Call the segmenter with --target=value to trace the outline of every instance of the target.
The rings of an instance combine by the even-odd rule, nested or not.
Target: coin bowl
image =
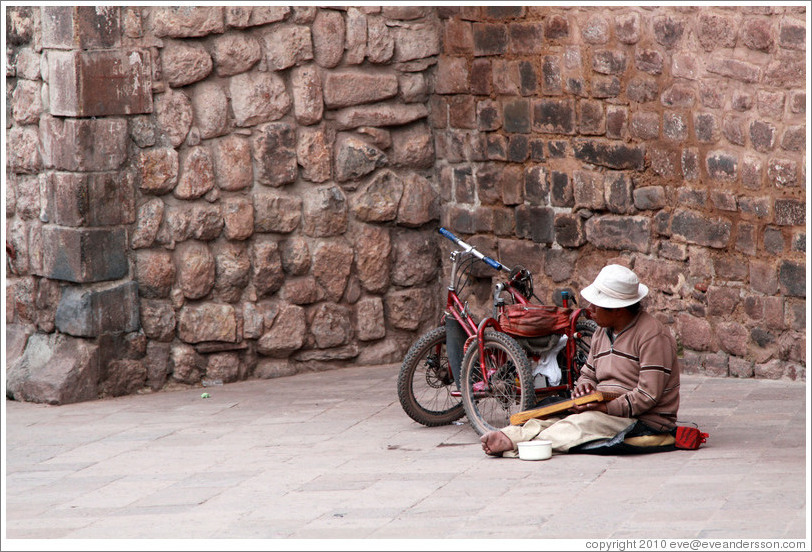
[[[531,440],[533,441],[522,442],[518,443],[519,458],[523,460],[545,460],[550,458],[552,454],[552,443],[548,440]]]

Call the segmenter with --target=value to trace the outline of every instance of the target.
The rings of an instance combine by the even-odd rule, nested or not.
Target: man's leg
[[[593,440],[611,438],[631,425],[635,423],[635,419],[612,416],[601,412],[585,412],[578,414],[572,414],[563,418],[555,418],[544,420],[532,419],[519,426],[514,425],[484,434],[480,440],[484,451],[491,456],[500,456],[507,452],[514,452],[517,448],[517,443],[537,439],[551,440],[553,452],[566,452],[573,447]]]
[[[499,456],[506,452],[516,450],[518,442],[528,441],[533,439],[543,430],[556,422],[559,418],[555,418],[546,420],[534,419],[529,420],[522,425],[513,425],[497,430],[486,433],[480,438],[483,450],[488,454],[494,456]]]
[[[602,412],[590,411],[577,414],[572,414],[541,430],[535,438],[550,440],[554,452],[568,452],[570,448],[581,444],[599,439],[608,439],[616,436],[617,434],[635,423],[635,419],[612,416]]]

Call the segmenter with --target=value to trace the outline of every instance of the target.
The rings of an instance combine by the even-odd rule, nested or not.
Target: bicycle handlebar
[[[482,254],[472,246],[466,243],[441,226],[438,230],[439,233],[466,251],[471,253],[476,257],[495,269],[504,271],[511,272],[509,268],[495,260]]]

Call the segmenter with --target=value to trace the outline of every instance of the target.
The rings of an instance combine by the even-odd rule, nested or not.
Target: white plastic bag
[[[567,335],[561,335],[559,341],[548,351],[541,355],[537,365],[533,368],[534,382],[535,387],[545,387],[543,380],[539,375],[546,378],[548,386],[556,386],[561,383],[562,373],[557,361],[557,355],[566,345],[567,339]]]

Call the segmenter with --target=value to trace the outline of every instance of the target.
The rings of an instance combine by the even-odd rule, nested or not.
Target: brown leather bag
[[[554,306],[540,305],[523,305],[517,304],[506,306],[498,317],[498,322],[504,332],[524,337],[538,337],[556,333],[563,334],[570,324],[571,309]]]

